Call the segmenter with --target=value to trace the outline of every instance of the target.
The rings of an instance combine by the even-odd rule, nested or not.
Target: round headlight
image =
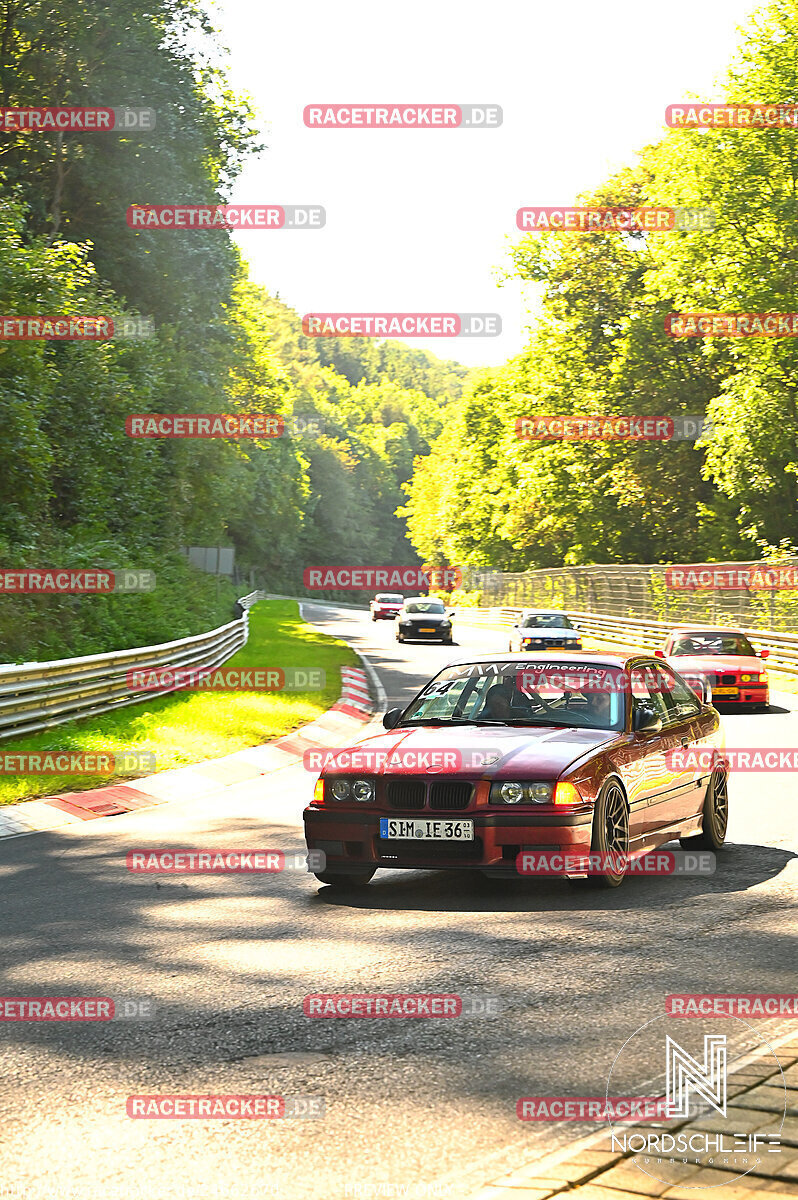
[[[513,804],[523,801],[524,790],[521,784],[516,782],[506,782],[502,784],[500,793],[504,802]]]
[[[337,780],[333,782],[331,789],[333,797],[337,800],[343,801],[349,798],[350,794],[350,785],[348,781],[344,780]]]
[[[552,796],[552,789],[550,784],[546,783],[534,783],[529,785],[528,790],[529,796],[535,803],[550,803]]]
[[[354,781],[352,788],[352,792],[355,800],[363,802],[370,801],[374,798],[374,790],[371,781],[359,779]]]

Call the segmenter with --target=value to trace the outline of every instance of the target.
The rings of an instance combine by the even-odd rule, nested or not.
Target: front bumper
[[[452,628],[443,629],[436,627],[433,632],[423,632],[417,627],[412,626],[408,627],[403,626],[399,626],[398,630],[406,640],[415,641],[448,641],[452,636]]]
[[[566,813],[519,813],[465,810],[452,813],[437,811],[433,816],[445,819],[468,819],[474,821],[474,840],[470,842],[440,841],[415,841],[408,839],[382,839],[379,835],[380,816],[413,819],[431,815],[426,811],[398,812],[391,808],[366,813],[309,807],[304,812],[305,833],[308,849],[324,851],[330,867],[375,867],[417,869],[501,868],[514,872],[517,855],[523,850],[538,849],[587,853],[590,849],[593,806],[583,805]]]
[[[722,687],[712,688],[712,703],[720,705],[769,705],[769,685],[741,684],[735,690],[733,694],[724,693]]]
[[[522,652],[543,653],[550,650],[563,651],[582,651],[582,643],[581,639],[562,640],[557,640],[534,643],[534,638],[533,640],[522,638],[520,642],[520,648]]]

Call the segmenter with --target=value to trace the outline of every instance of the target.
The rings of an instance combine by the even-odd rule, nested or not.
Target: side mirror
[[[641,703],[634,709],[633,720],[633,728],[636,733],[658,733],[662,728],[662,719],[651,705],[645,703]]]
[[[390,730],[394,728],[399,724],[403,711],[401,708],[394,708],[387,711],[383,717],[383,725],[386,730]]]
[[[450,610],[447,615],[450,619],[454,618],[456,614],[454,610]]]
[[[656,649],[654,652],[654,656],[658,658],[663,659],[666,657],[664,651],[660,649]]]
[[[764,649],[759,652],[759,657],[764,660],[770,656],[770,649]]]

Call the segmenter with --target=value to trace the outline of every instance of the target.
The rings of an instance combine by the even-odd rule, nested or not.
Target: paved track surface
[[[383,871],[360,893],[338,893],[304,874],[198,877],[130,875],[125,868],[126,851],[140,847],[275,847],[302,850],[301,812],[311,793],[314,778],[297,766],[208,798],[0,843],[0,991],[7,996],[58,994],[153,998],[155,1019],[104,1024],[0,1023],[0,1195],[130,1200],[145,1197],[309,1198],[399,1194],[401,1186],[446,1185],[439,1194],[462,1197],[482,1181],[591,1130],[587,1125],[521,1125],[514,1106],[519,1095],[603,1095],[614,1054],[642,1022],[661,1013],[667,992],[793,992],[798,808],[794,775],[748,774],[732,779],[729,845],[713,878],[631,879],[619,891],[585,894],[557,881],[490,881],[464,873]],[[327,632],[349,639],[376,668],[390,703],[404,703],[443,664],[467,653],[506,649],[506,635],[460,626],[455,647],[396,645],[392,623],[372,623],[358,610],[306,603],[305,616]],[[144,1093],[248,1093],[325,1096],[326,1118],[320,1121],[133,1121],[125,1116],[125,1097]],[[309,1020],[301,1001],[310,992],[470,992],[501,997],[499,1018],[464,1020]],[[798,697],[779,696],[770,713],[723,717],[729,746],[798,745]],[[647,1070],[631,1056],[615,1094],[640,1094]],[[760,1022],[762,1034],[787,1026]]]

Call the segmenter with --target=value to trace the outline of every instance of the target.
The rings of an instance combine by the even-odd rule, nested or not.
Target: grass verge
[[[264,600],[250,609],[249,642],[225,664],[225,668],[253,669],[276,668],[321,668],[326,674],[324,689],[311,692],[183,692],[151,699],[108,714],[0,743],[0,756],[39,751],[107,752],[148,751],[155,755],[157,772],[219,757],[278,738],[322,715],[340,696],[340,666],[360,665],[356,654],[343,642],[320,633],[300,620],[297,602],[289,600]],[[0,805],[94,788],[133,777],[129,775],[0,775]]]

